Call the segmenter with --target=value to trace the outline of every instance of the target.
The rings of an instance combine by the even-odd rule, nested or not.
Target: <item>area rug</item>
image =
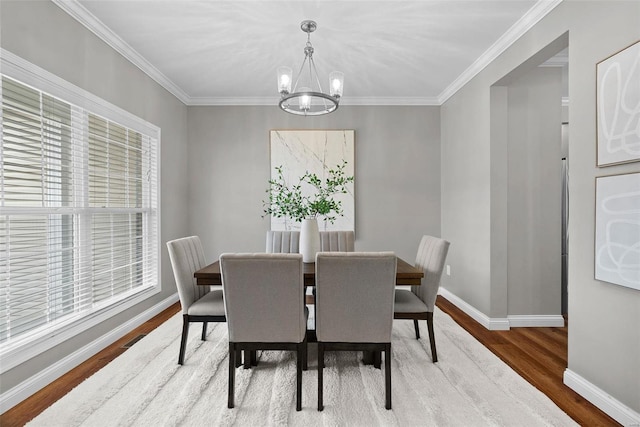
[[[431,360],[428,337],[416,341],[411,320],[394,320],[392,343],[392,410],[384,410],[384,371],[361,363],[361,355],[349,352],[327,353],[324,383],[324,412],[317,412],[317,362],[315,344],[309,347],[309,370],[303,373],[303,411],[295,412],[295,361],[293,353],[266,351],[258,354],[259,366],[249,369],[237,368],[236,377],[235,409],[227,409],[228,350],[227,327],[224,323],[210,324],[206,342],[200,340],[200,325],[192,325],[184,366],[177,364],[182,319],[180,315],[174,316],[34,419],[28,426],[281,426],[567,426],[578,425],[545,395],[529,384],[458,325],[446,314],[437,309],[434,317],[439,362],[434,364]]]

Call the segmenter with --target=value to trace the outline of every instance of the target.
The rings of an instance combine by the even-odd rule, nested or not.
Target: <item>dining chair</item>
[[[334,230],[330,231],[320,231],[320,244],[322,252],[353,252],[355,249],[355,235],[353,230]]]
[[[268,230],[266,236],[266,253],[299,253],[299,241],[300,231],[280,231]]]
[[[437,355],[433,324],[433,317],[436,300],[450,242],[436,237],[426,235],[422,237],[419,247],[415,264],[416,268],[423,270],[424,275],[420,286],[412,286],[411,290],[399,289],[395,290],[394,313],[394,319],[413,319],[416,339],[420,339],[418,320],[426,320],[427,324],[433,363],[437,363]]]
[[[229,334],[229,367],[228,408],[234,408],[235,362],[240,351],[273,350],[284,350],[295,351],[297,355],[296,400],[296,410],[301,411],[302,393],[302,370],[307,368],[306,312],[304,302],[303,269],[302,254],[266,254],[262,253],[244,254],[227,254],[220,255],[220,263],[225,309]]]
[[[385,409],[391,409],[391,337],[393,318],[393,302],[396,277],[396,258],[393,252],[319,252],[316,258],[316,330],[318,345],[318,411],[323,411],[323,382],[324,352],[329,351],[351,351],[384,352],[385,366]]]
[[[222,322],[226,321],[222,290],[212,290],[207,286],[198,286],[193,273],[205,266],[204,252],[198,235],[167,241],[167,246],[181,305],[183,317],[183,326],[179,354],[178,364],[183,365],[190,323],[202,322],[202,329],[201,340],[206,340],[207,322]]]

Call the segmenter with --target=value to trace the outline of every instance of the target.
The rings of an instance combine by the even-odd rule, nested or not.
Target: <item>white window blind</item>
[[[147,135],[19,82],[2,75],[0,120],[2,133],[0,185],[0,344],[5,345],[37,339],[72,321],[76,321],[124,300],[144,290],[158,286],[159,253],[158,216],[158,140],[152,135]]]

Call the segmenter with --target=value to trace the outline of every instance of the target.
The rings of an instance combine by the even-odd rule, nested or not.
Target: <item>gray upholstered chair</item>
[[[301,411],[302,377],[302,370],[306,368],[307,353],[306,330],[306,314],[304,302],[303,269],[302,255],[298,254],[221,254],[220,264],[229,337],[229,375],[228,408],[234,408],[235,361],[239,352],[244,351],[269,350],[289,350],[297,352],[297,376],[296,409]]]
[[[206,266],[204,256],[204,252],[198,236],[191,236],[166,242],[175,279],[183,314],[183,328],[178,363],[183,364],[190,322],[199,322],[203,323],[201,339],[206,340],[207,322],[226,322],[222,289],[214,290],[207,286],[198,286],[194,276],[194,272]]]
[[[299,253],[299,245],[300,231],[277,231],[269,230],[266,236],[266,253]],[[319,231],[320,237],[321,251],[326,252],[353,252],[355,249],[355,235],[352,229],[347,231]]]
[[[410,290],[399,289],[395,290],[394,319],[413,319],[416,338],[420,339],[418,320],[426,320],[428,329],[433,363],[437,362],[437,355],[433,325],[433,313],[443,270],[450,243],[445,240],[436,237],[424,235],[420,243],[416,259],[415,266],[423,270],[424,276],[420,286],[412,286]]]
[[[391,337],[393,318],[393,302],[396,277],[396,258],[393,252],[351,252],[347,253],[327,252],[319,252],[316,258],[316,330],[318,345],[318,411],[323,410],[323,372],[325,351],[346,351],[385,352],[385,407],[391,410]]]
[[[267,231],[266,240],[266,253],[299,253],[299,241],[300,231],[275,231],[271,230]]]
[[[355,236],[354,231],[350,230],[346,231],[320,231],[320,244],[322,252],[353,252],[355,249]]]

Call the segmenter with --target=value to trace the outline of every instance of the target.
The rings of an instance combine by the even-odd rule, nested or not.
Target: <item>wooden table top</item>
[[[396,285],[420,285],[423,275],[423,271],[397,257],[397,262]],[[210,264],[194,273],[198,285],[210,286],[211,285],[222,285],[221,278],[219,261],[215,261],[214,263]],[[315,286],[315,263],[304,263],[304,282],[306,286]]]

